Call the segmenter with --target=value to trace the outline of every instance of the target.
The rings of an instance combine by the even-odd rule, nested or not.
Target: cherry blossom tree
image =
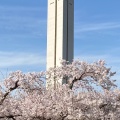
[[[92,63],[88,63],[83,61],[73,61],[70,65],[66,60],[62,60],[60,66],[55,68],[51,68],[47,71],[43,72],[23,73],[21,71],[17,71],[10,74],[0,85],[0,119],[3,120],[120,120],[120,91],[115,84],[115,80],[112,80],[112,76],[114,76],[115,72],[111,72],[111,69],[106,67],[105,62],[101,60],[97,62]],[[45,84],[46,80],[51,86],[51,80],[54,80],[55,86],[49,89],[46,89]],[[66,84],[60,85],[59,83],[60,79],[66,81]]]

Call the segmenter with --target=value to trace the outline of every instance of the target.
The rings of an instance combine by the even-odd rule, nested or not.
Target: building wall
[[[56,46],[57,44],[56,51],[56,66],[59,66],[60,64],[60,59],[64,59],[70,62],[72,62],[73,58],[74,42],[73,44],[74,40],[74,0],[58,0],[57,5],[57,39]]]
[[[74,0],[48,0],[48,17],[47,34],[47,70],[51,67],[56,67],[60,65],[60,59],[64,59],[68,61],[72,62],[73,58],[74,37]],[[50,84],[54,84],[53,80],[52,83]],[[62,84],[61,82],[60,84]]]
[[[56,31],[55,26],[55,12],[56,8],[55,3],[56,5],[56,0],[48,0],[48,16],[47,20],[48,18],[47,23],[47,69],[51,68],[49,67],[54,67],[55,61],[55,43],[56,45],[55,40],[56,40],[55,35],[55,29]]]

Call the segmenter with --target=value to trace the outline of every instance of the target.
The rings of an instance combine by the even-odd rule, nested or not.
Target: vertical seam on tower
[[[67,1],[67,40],[66,53],[66,61],[68,61],[68,0]]]
[[[57,0],[55,0],[55,47],[54,45],[55,49],[54,53],[55,51],[54,55],[55,53],[54,63],[54,67],[56,67],[56,53],[57,41]]]
[[[57,46],[57,0],[55,0],[55,47],[54,45],[55,49],[54,54],[55,54],[54,59],[54,67],[56,67],[56,52],[57,48],[56,50]],[[56,81],[54,77],[54,89],[56,89]],[[55,73],[54,74],[55,76]]]
[[[67,53],[66,52],[67,56],[66,60],[68,61],[68,0],[67,1],[67,46],[66,50],[67,49],[66,51]]]

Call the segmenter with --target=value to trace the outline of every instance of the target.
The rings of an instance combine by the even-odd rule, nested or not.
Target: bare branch
[[[19,80],[15,82],[15,86],[10,88],[3,96],[3,97],[0,101],[0,106],[2,104],[11,91],[16,90],[14,89],[18,88],[19,85],[18,84]]]

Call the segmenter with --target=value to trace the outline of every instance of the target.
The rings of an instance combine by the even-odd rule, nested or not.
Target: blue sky
[[[46,66],[46,55],[47,21],[47,0],[0,0],[0,70],[4,75],[10,71],[21,70],[24,72],[36,71],[45,70]],[[100,59],[104,59],[106,62],[108,67],[111,67],[113,71],[117,72],[115,79],[117,79],[117,84],[120,86],[119,82],[120,78],[120,9],[119,4],[120,6],[120,0],[75,0],[74,19],[75,19],[74,24],[74,58],[76,59],[78,58],[82,60],[93,62]]]

